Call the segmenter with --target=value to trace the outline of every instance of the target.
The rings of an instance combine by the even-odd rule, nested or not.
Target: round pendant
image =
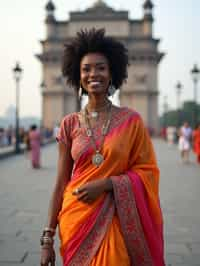
[[[96,154],[92,156],[92,163],[97,166],[99,166],[104,160],[103,154],[102,156],[100,153],[96,153]]]
[[[89,129],[87,129],[86,132],[88,137],[91,137],[92,135],[92,131]]]
[[[97,118],[98,116],[98,112],[93,111],[92,113],[91,111],[91,117],[93,118]]]

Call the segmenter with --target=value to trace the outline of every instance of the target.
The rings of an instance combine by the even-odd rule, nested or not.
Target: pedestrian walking
[[[182,162],[187,163],[189,162],[189,155],[191,147],[192,133],[192,129],[190,127],[188,122],[184,122],[184,123],[180,130],[179,135],[179,148],[181,152],[181,156]]]
[[[30,129],[29,135],[28,139],[29,138],[31,153],[31,157],[32,167],[36,169],[40,168],[41,164],[40,159],[40,153],[41,139],[41,135],[39,130],[38,130],[36,125],[32,125]]]
[[[168,126],[166,130],[166,136],[168,145],[171,146],[175,143],[176,129],[174,126]]]
[[[59,126],[56,124],[53,129],[53,137],[55,140],[57,136],[59,131]]]
[[[78,32],[76,38],[66,45],[63,60],[63,73],[70,85],[79,91],[79,95],[88,94],[88,102],[83,110],[65,116],[62,120],[59,133],[57,137],[59,150],[58,169],[57,177],[49,208],[48,220],[41,237],[41,266],[55,265],[54,237],[57,224],[59,225],[59,233],[61,245],[60,249],[63,260],[63,265],[120,266],[136,265],[164,266],[163,239],[163,223],[159,200],[159,172],[152,143],[140,115],[133,110],[125,107],[117,107],[110,102],[108,97],[121,87],[127,76],[128,54],[123,44],[111,38],[106,36],[103,29],[91,29]]]
[[[193,149],[196,155],[198,165],[199,163],[200,165],[200,124],[198,124],[198,125],[193,132]]]

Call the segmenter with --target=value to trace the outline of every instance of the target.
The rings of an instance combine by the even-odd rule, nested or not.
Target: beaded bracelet
[[[44,236],[42,235],[40,239],[40,242],[41,246],[48,245],[53,245],[54,243],[54,239],[53,238],[48,236]]]
[[[45,228],[42,232],[42,238],[44,236],[54,237],[55,233],[55,229],[46,227]],[[50,236],[48,235],[46,235],[46,233],[50,233]]]
[[[56,229],[48,227],[45,227],[43,231],[44,232],[52,232],[50,233],[55,234],[56,230]]]

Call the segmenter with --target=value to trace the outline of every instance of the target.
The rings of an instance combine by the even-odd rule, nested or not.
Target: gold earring
[[[82,87],[80,82],[80,85],[78,93],[79,99],[81,99],[82,95]]]

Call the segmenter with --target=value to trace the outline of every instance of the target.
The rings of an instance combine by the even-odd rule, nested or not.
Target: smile
[[[93,86],[97,86],[101,85],[101,82],[99,81],[89,81],[88,83]]]

